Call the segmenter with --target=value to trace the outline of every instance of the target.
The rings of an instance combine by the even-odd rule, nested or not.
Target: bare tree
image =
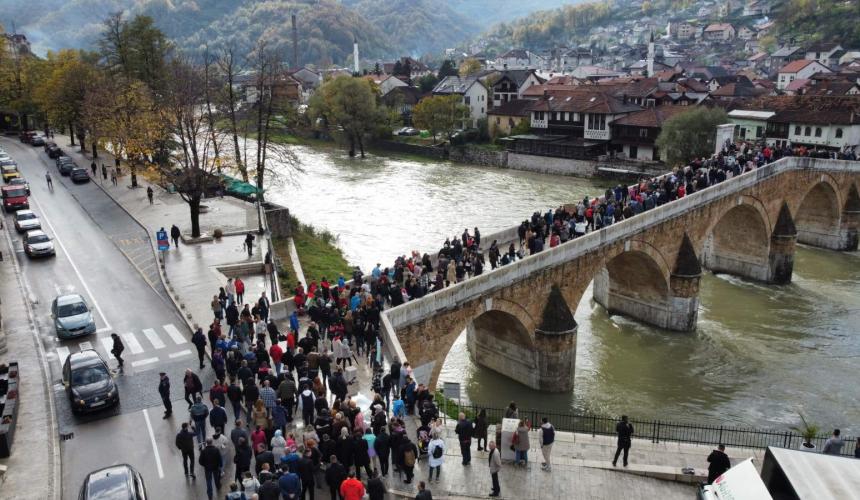
[[[205,99],[207,120],[207,127],[212,139],[213,149],[216,163],[220,175],[221,163],[219,143],[217,139],[216,120],[213,112],[212,99],[212,94],[213,86],[217,87],[217,80],[214,79],[215,75],[213,68],[214,57],[209,53],[208,45],[203,53],[203,67]]]
[[[237,76],[241,71],[241,64],[236,54],[236,49],[235,45],[231,44],[222,49],[218,62],[222,77],[224,81],[224,87],[222,99],[228,112],[229,126],[232,137],[236,166],[242,177],[243,181],[248,182],[248,174],[246,164],[239,145],[239,140],[238,109],[239,108],[238,97],[236,90]]]

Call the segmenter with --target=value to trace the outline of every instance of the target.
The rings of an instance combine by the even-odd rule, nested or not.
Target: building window
[[[647,138],[648,136],[648,130],[644,128],[640,129],[639,130],[639,137],[642,138]]]
[[[841,128],[837,128],[835,131],[835,138],[839,139],[843,137],[843,129]]]
[[[592,130],[606,130],[606,116],[603,114],[588,114],[588,128]]]
[[[514,119],[513,118],[509,118],[508,122],[508,126],[511,128],[515,127],[516,125],[516,123]]]
[[[756,138],[758,138],[762,137],[763,131],[763,127],[761,126],[757,126],[756,129]]]
[[[470,96],[464,96],[464,104],[466,105],[470,105]]]
[[[794,133],[794,135],[801,135],[801,127],[799,126],[795,126]]]
[[[821,137],[822,135],[822,128],[820,127],[816,127],[815,132],[815,137]]]
[[[807,126],[806,126],[804,130],[804,136],[810,136],[811,134],[811,127]]]

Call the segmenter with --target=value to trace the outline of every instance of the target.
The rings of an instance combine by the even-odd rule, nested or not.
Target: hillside
[[[860,47],[860,2],[854,1],[850,2],[839,0],[818,0],[813,2],[808,0],[790,0],[776,4],[774,13],[780,35],[786,37],[793,37],[799,41],[838,41],[846,48]]]

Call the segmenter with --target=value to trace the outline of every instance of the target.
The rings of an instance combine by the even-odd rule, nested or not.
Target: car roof
[[[83,298],[80,294],[65,294],[59,296],[55,299],[58,305],[63,305],[75,303],[80,302],[85,302]]]
[[[106,364],[97,351],[93,349],[85,349],[78,352],[72,353],[68,356],[70,368],[74,368],[83,366],[102,365],[106,366]]]
[[[0,190],[6,191],[19,190],[25,189],[21,186],[15,185],[8,185],[0,187]]]
[[[87,477],[85,483],[87,496],[83,497],[87,500],[100,500],[104,499],[117,500],[128,498],[134,498],[133,487],[133,483],[136,472],[129,464],[119,464],[91,472]]]
[[[28,238],[36,236],[44,235],[46,236],[48,235],[41,230],[33,230],[27,231],[26,236]]]
[[[22,177],[16,177],[18,178],[14,178],[9,181],[10,184],[18,184],[27,183],[26,179],[25,179]]]
[[[18,210],[15,215],[17,217],[21,215],[25,215],[30,214],[37,215],[32,210],[26,209],[21,209],[23,210]]]

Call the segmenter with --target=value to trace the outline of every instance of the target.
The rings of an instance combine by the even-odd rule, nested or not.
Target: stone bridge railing
[[[528,256],[512,264],[493,270],[442,290],[383,312],[381,316],[381,332],[390,354],[402,362],[408,361],[397,337],[397,329],[423,320],[439,313],[456,308],[461,304],[485,296],[526,279],[533,274],[559,265],[605,246],[623,241],[632,235],[672,219],[681,217],[693,209],[733,195],[772,177],[788,171],[808,169],[831,172],[860,173],[860,163],[836,160],[789,157],[735,177],[716,185],[609,226],[534,255]]]

